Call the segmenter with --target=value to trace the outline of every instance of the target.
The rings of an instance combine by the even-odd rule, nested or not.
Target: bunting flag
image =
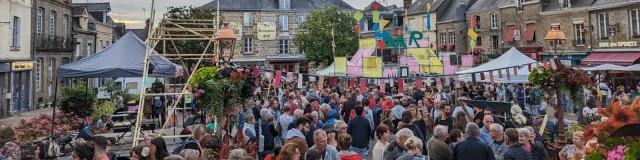
[[[484,73],[480,73],[480,78],[481,80],[485,80],[485,74]]]
[[[502,74],[502,70],[500,70],[502,69],[498,70],[498,74],[499,78],[503,78]]]
[[[548,71],[549,67],[546,61],[543,59],[542,61],[544,69],[547,69]]]
[[[258,78],[259,76],[259,69],[256,65],[256,68],[255,66],[252,73],[254,78]]]
[[[552,60],[551,58],[550,64],[551,62],[551,66],[553,70],[557,70],[556,59],[557,58],[553,58]]]
[[[321,90],[325,89],[324,88],[324,76],[322,75],[319,76],[318,88]]]
[[[380,85],[379,83],[380,89],[380,91],[384,93],[385,91],[386,85],[385,84],[385,80],[384,79],[380,79]]]
[[[531,72],[532,70],[532,64],[528,64],[527,67],[528,65],[528,71]]]
[[[493,73],[491,70],[489,73],[490,82],[493,83],[494,83]]]
[[[518,71],[519,67],[515,67],[513,68],[514,72],[514,75],[518,75]]]
[[[418,79],[417,77],[416,83],[417,83],[416,87],[419,89],[422,89],[423,87],[422,83],[422,79],[420,76]]]
[[[510,80],[510,73],[509,69],[506,69],[506,72],[507,80]]]
[[[448,86],[450,83],[450,78],[447,76],[445,76],[445,84],[444,85]]]
[[[398,93],[403,93],[404,91],[404,84],[403,79],[398,79]]]
[[[298,88],[303,88],[303,84],[302,83],[303,79],[303,75],[300,73],[298,73],[298,81],[297,79],[298,84]]]
[[[291,72],[287,72],[287,77],[286,81],[289,83],[293,81],[293,74],[295,73]]]
[[[460,88],[460,84],[461,85],[458,77],[454,77],[454,83],[456,88]]]
[[[282,71],[276,71],[275,78],[274,87],[278,88],[281,87],[280,84],[282,73]]]
[[[426,86],[424,87],[431,87],[432,86],[432,82],[430,77],[427,77],[426,80]]]
[[[441,79],[438,77],[436,77],[436,88],[437,86],[438,90],[442,90],[443,86],[442,85]]]
[[[360,94],[364,94],[366,91],[366,78],[360,78]]]
[[[349,85],[348,89],[349,88],[353,88],[355,84],[355,78],[350,78]]]
[[[330,77],[329,80],[329,85],[328,83],[329,87],[334,87],[335,83],[335,77]]]
[[[389,82],[391,87],[395,86],[394,85],[394,80],[393,79],[389,79],[388,82]]]

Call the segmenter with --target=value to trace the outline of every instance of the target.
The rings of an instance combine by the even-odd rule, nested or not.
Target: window
[[[244,53],[247,54],[252,54],[253,52],[253,39],[251,38],[244,38]]]
[[[523,4],[525,0],[516,0],[517,3],[516,6],[518,12],[522,12],[524,11]]]
[[[392,21],[393,23],[393,27],[398,27],[398,18],[397,14],[394,13]]]
[[[491,38],[491,49],[496,50],[497,50],[499,46],[499,42],[498,37],[497,35],[492,35]]]
[[[475,30],[480,30],[481,26],[480,25],[480,16],[475,16],[475,22],[476,20],[475,26]]]
[[[281,30],[282,31],[288,31],[288,15],[280,15],[280,20],[279,27]]]
[[[609,13],[599,13],[598,16],[598,31],[600,38],[600,39],[604,40],[609,38],[608,28],[609,24],[608,19],[609,21],[608,14]]]
[[[478,36],[476,42],[476,46],[482,46],[482,38],[481,40],[482,36]]]
[[[43,15],[44,9],[42,8],[38,8],[37,13],[37,22],[36,35],[38,36],[42,35],[43,29]]]
[[[13,21],[11,25],[12,31],[11,45],[11,49],[20,49],[20,38],[21,22],[20,17],[14,16],[12,20]]]
[[[585,45],[585,39],[583,34],[584,30],[584,24],[576,24],[574,25],[575,33],[575,40],[574,45],[583,46]]]
[[[288,54],[289,52],[289,40],[285,40],[287,39],[283,40],[280,40],[280,54]]]
[[[40,91],[41,89],[41,72],[42,62],[42,58],[38,58],[36,59],[36,63],[35,80],[36,81],[35,83],[36,91]]]
[[[440,37],[439,35],[440,39],[440,44],[446,44],[446,33],[440,33]]]
[[[306,22],[306,20],[307,16],[303,15],[302,16],[298,16],[298,24],[299,28],[303,28],[301,27],[304,22]]]
[[[81,50],[80,49],[82,40],[81,39],[77,39],[76,45],[75,56],[75,57],[79,57],[80,55]]]
[[[427,16],[423,17],[423,22],[425,25],[424,26],[424,30],[428,30],[427,27],[427,25],[430,25],[426,23],[428,23],[427,17],[425,17]]]
[[[416,19],[412,18],[408,20],[409,24],[408,22],[409,26],[409,31],[414,31],[415,29],[415,20]]]
[[[456,43],[455,42],[455,33],[453,32],[449,32],[449,42],[452,44]]]
[[[52,39],[54,35],[55,37],[55,33],[56,17],[56,13],[57,15],[56,11],[54,11],[52,10],[50,14],[49,31],[49,35],[50,35]]]
[[[51,84],[53,80],[53,68],[55,60],[54,58],[50,58],[48,64],[48,71],[47,80],[49,81],[46,81],[50,84],[49,87],[50,89],[51,85]],[[51,94],[50,92],[49,94]]]
[[[97,52],[101,51],[102,49],[103,44],[103,40],[99,40],[99,43],[97,43]]]
[[[491,28],[493,29],[497,29],[497,15],[496,13],[492,13],[491,16]]]
[[[90,56],[92,54],[91,49],[92,43],[90,42],[88,42],[87,46],[86,50],[87,48],[87,53],[86,57]]]
[[[630,23],[630,27],[631,31],[630,31],[632,38],[640,38],[640,10],[636,9],[634,9],[629,11]]]
[[[570,0],[562,0],[563,4],[562,5],[563,8],[569,8],[570,6]]]
[[[252,26],[253,21],[252,19],[253,17],[252,12],[244,12],[244,16],[243,25],[246,26]]]
[[[290,0],[279,0],[279,5],[280,9],[289,9],[290,7]]]
[[[138,83],[136,82],[127,82],[126,84],[126,88],[130,90],[134,89],[138,89]]]
[[[63,47],[66,48],[68,33],[68,23],[69,15],[65,14],[63,17],[63,23],[62,21],[63,27],[62,25],[63,33]]]
[[[363,27],[363,31],[369,31],[369,24],[367,19],[365,18]]]

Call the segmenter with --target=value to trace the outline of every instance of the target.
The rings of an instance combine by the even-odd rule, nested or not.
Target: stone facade
[[[590,9],[589,13],[591,18],[590,21],[593,28],[591,34],[593,43],[592,47],[595,49],[616,48],[618,47],[604,47],[599,45],[600,43],[607,42],[627,42],[631,41],[640,42],[640,35],[633,36],[631,32],[630,17],[630,10],[640,10],[640,2],[630,5],[626,5],[613,8],[594,9]],[[608,22],[609,26],[613,26],[616,31],[614,36],[610,36],[606,38],[602,38],[602,37],[598,32],[600,28],[598,17],[600,13],[606,13],[608,18]],[[640,46],[633,47],[619,47],[622,48],[631,48],[640,49]],[[608,33],[608,27],[607,30]]]
[[[501,46],[500,42],[501,42],[504,36],[502,34],[502,26],[499,24],[501,19],[501,15],[499,13],[499,9],[492,10],[470,13],[468,12],[466,16],[468,20],[469,19],[475,19],[477,15],[481,19],[475,23],[478,25],[473,29],[478,35],[478,40],[476,46],[483,46],[487,48],[489,54],[495,54],[499,53]],[[493,27],[492,22],[492,15],[495,15],[496,20],[495,21],[495,27]],[[498,42],[494,46],[492,36],[498,38],[494,40]]]
[[[465,21],[456,21],[452,22],[439,23],[437,24],[438,32],[437,30],[438,36],[436,45],[445,44],[445,48],[439,52],[441,53],[451,55],[455,54],[460,55],[465,55],[468,49],[468,37],[467,33],[468,27]],[[446,46],[447,45],[451,44],[452,40],[454,45],[454,50],[448,50]],[[444,37],[446,43],[441,43],[441,34],[446,34],[446,37]],[[453,41],[451,38],[451,34],[453,34]]]
[[[30,23],[31,17],[32,1],[10,0],[6,1],[0,1],[0,30],[3,30],[0,33],[0,48],[0,119],[14,113],[31,109],[33,106],[31,102],[32,97],[30,93],[32,89],[30,84],[32,80],[31,72],[33,67],[32,56],[31,57],[32,42],[30,38],[32,33],[30,31],[32,23]]]
[[[502,32],[503,36],[500,38],[505,38],[506,33],[505,33],[508,26],[515,26],[515,29],[520,31],[521,36],[520,40],[509,42],[503,41],[503,48],[520,47],[538,47],[542,45],[538,39],[543,39],[546,34],[545,29],[543,29],[544,26],[540,27],[540,1],[527,1],[522,6],[524,11],[517,11],[517,8],[515,6],[511,6],[505,7],[500,9],[501,19],[501,28],[504,28]],[[525,36],[527,25],[533,23],[535,27],[534,38],[532,41],[525,40]]]
[[[540,54],[546,56],[546,59],[551,58],[555,54],[544,39],[544,36],[551,30],[553,26],[559,26],[559,28],[565,35],[567,39],[563,44],[564,50],[563,54],[558,56],[561,62],[566,65],[581,65],[580,61],[588,54],[592,44],[591,37],[588,33],[589,19],[589,15],[586,8],[567,9],[565,10],[546,12],[541,12],[539,24],[536,28],[541,30],[541,37],[537,37],[538,43],[543,45],[544,49]]]

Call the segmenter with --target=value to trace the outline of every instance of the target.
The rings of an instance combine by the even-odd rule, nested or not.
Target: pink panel
[[[362,58],[364,57],[368,57],[372,55],[375,50],[374,48],[370,49],[362,48],[358,50],[352,57],[350,62],[356,65],[361,66],[362,66]]]
[[[464,55],[461,57],[462,61],[462,66],[473,66],[473,55]]]
[[[399,61],[400,63],[400,65],[405,65],[409,67],[409,71],[411,74],[415,74],[420,72],[420,66],[418,62],[411,56],[401,56]]]
[[[418,44],[420,45],[420,48],[427,48],[429,43],[429,41],[425,38],[426,39],[418,40]],[[417,45],[416,44],[412,42],[411,46],[409,43],[409,41],[405,42],[407,43],[407,47],[410,48],[417,48]]]
[[[385,68],[383,73],[383,77],[398,77],[397,68]]]

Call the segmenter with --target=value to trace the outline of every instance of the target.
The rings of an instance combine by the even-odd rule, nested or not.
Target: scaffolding
[[[145,97],[152,96],[178,95],[178,96],[168,113],[175,113],[179,101],[186,95],[191,94],[186,92],[189,84],[195,72],[204,59],[208,59],[214,57],[219,57],[221,53],[214,54],[220,50],[214,50],[213,53],[207,53],[210,47],[220,48],[220,43],[216,39],[215,35],[218,30],[219,23],[219,19],[169,19],[164,15],[157,28],[154,28],[155,9],[154,8],[155,0],[152,0],[152,6],[148,34],[148,38],[145,42],[146,50],[144,64],[143,83],[143,87],[146,86],[147,78],[149,75],[150,57],[155,56],[162,56],[175,62],[179,62],[182,66],[188,78],[186,82],[181,84],[165,84],[165,86],[182,86],[180,93],[156,93],[150,94],[146,93],[146,89],[141,89],[135,124],[135,130],[133,133],[133,146],[137,146],[138,142],[145,138],[140,136],[144,112]],[[176,46],[174,41],[199,41],[207,43],[203,53],[181,53]],[[162,136],[162,133],[169,123],[170,118],[166,118],[158,134],[164,138],[177,138],[186,136]],[[192,60],[197,60],[197,62],[191,71],[190,71],[185,62],[185,59]],[[159,54],[152,54],[158,44],[162,44],[162,49]],[[167,53],[167,43],[170,43],[175,53]],[[201,27],[203,26],[212,26],[210,27]]]

